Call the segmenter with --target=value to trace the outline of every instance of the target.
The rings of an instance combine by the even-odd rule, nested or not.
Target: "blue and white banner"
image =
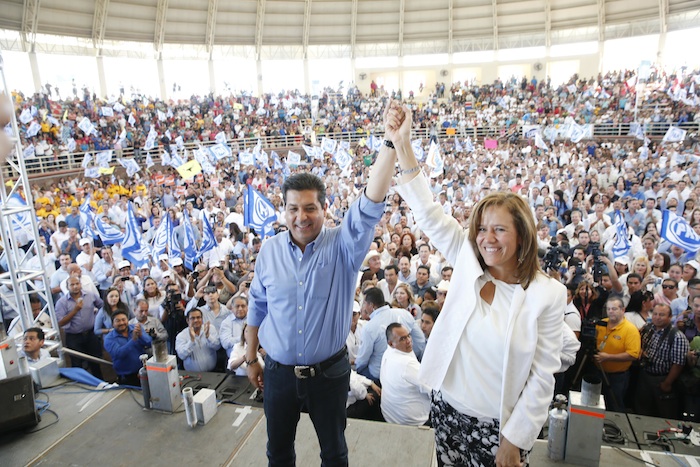
[[[110,224],[103,222],[100,217],[96,217],[94,221],[95,223],[95,229],[102,241],[106,245],[111,245],[123,242],[125,238],[125,234],[118,228]]]
[[[112,159],[112,154],[113,154],[112,150],[107,150],[101,152],[96,155],[96,161],[98,166],[101,167],[109,167],[109,165]]]
[[[660,233],[661,237],[672,244],[682,248],[687,252],[697,252],[700,248],[700,237],[685,219],[668,210],[664,210],[662,217],[662,224]]]
[[[199,250],[199,255],[201,255],[217,246],[217,243],[214,234],[214,232],[208,219],[208,216],[203,216],[203,226],[202,243]]]
[[[223,115],[222,114],[218,114],[213,120],[216,125],[219,126],[221,125],[223,119]]]
[[[635,138],[639,140],[643,140],[644,138],[644,129],[643,124],[635,122],[631,122],[633,123],[630,123],[630,130],[628,134],[628,135],[635,136]]]
[[[466,141],[466,152],[469,153],[473,152],[474,150],[475,149],[470,137],[468,137]]]
[[[128,178],[132,176],[139,172],[140,168],[137,162],[132,158],[123,158],[117,160],[126,170]]]
[[[687,131],[674,126],[670,126],[668,130],[664,136],[661,142],[680,142],[684,140],[686,135]]]
[[[32,211],[26,211],[22,212],[16,212],[11,218],[12,230],[18,238],[16,239],[20,242],[20,246],[24,245],[27,242],[23,239],[30,239],[34,237],[31,216],[33,215]],[[27,203],[19,194],[15,192],[8,198],[7,205],[9,207],[25,207]]]
[[[82,130],[85,135],[89,135],[93,133],[97,134],[96,130],[94,126],[87,117],[83,117],[83,119],[78,123],[78,127]]]
[[[437,167],[442,165],[442,159],[439,146],[435,141],[432,141],[429,148],[428,155],[426,159],[426,164],[433,169]]]
[[[241,166],[249,166],[254,165],[255,161],[255,159],[254,155],[250,152],[243,152],[239,153],[239,161]]]
[[[455,139],[454,148],[456,152],[463,152],[464,150],[464,148],[459,141],[458,137],[455,134]]]
[[[411,146],[415,156],[418,161],[422,161],[425,157],[425,152],[422,146],[422,140],[420,139],[416,139],[411,142]]]
[[[577,143],[581,141],[583,139],[585,132],[584,128],[580,125],[576,123],[573,123],[570,128],[570,133],[569,135],[570,139],[573,143]]]
[[[35,147],[33,144],[29,144],[23,151],[23,156],[25,160],[32,159],[36,157],[35,152]]]
[[[146,158],[146,163],[147,169],[149,169],[154,165],[155,165],[151,156],[150,152],[148,152]]]
[[[85,237],[93,239],[96,238],[96,234],[93,229],[94,217],[92,208],[90,204],[90,196],[88,195],[80,206],[79,210],[81,222],[83,226],[82,233]]]
[[[183,248],[185,255],[184,263],[186,268],[190,270],[194,270],[194,261],[198,258],[197,249],[193,228],[190,221],[189,215],[185,210],[183,213],[182,219],[184,231],[183,240],[184,241]]]
[[[301,155],[297,153],[292,151],[288,151],[287,158],[287,163],[290,165],[296,166],[300,165],[301,161]]]
[[[184,149],[184,141],[182,136],[178,136],[175,138],[175,142],[177,146],[177,148],[181,150]]]
[[[98,178],[100,177],[99,168],[95,167],[90,167],[85,169],[84,173],[84,177],[87,178]]]
[[[134,126],[136,122],[136,120],[133,114],[129,114],[128,121],[128,123],[132,126]]]
[[[113,106],[113,110],[118,112],[122,112],[125,108],[125,106],[118,102],[116,102]]]
[[[32,120],[32,114],[30,109],[26,108],[21,112],[21,113],[19,118],[20,122],[26,125],[27,124]]]
[[[132,204],[128,203],[126,231],[122,245],[122,256],[138,268],[148,263],[149,249],[148,245],[142,244],[141,237],[141,228],[135,218],[133,211]]]
[[[231,149],[224,143],[219,143],[207,148],[212,155],[217,161],[223,159],[232,155]]]
[[[113,108],[109,107],[102,107],[101,110],[103,116],[106,117],[113,117],[114,115],[114,113]]]
[[[273,169],[276,170],[281,170],[283,167],[279,156],[273,149],[271,152],[271,156],[273,160]]]
[[[335,152],[334,159],[343,172],[352,164],[353,158],[351,154],[347,151],[343,149],[340,149]]]
[[[155,232],[151,245],[153,257],[154,259],[161,254],[165,253],[167,245],[168,235],[168,222],[165,220],[170,218],[168,213],[162,220]]]
[[[175,234],[175,227],[173,223],[169,214],[165,216],[166,223],[167,241],[167,245],[169,257],[181,257],[181,248],[179,243]]]
[[[614,222],[616,235],[616,239],[613,245],[612,250],[614,257],[620,257],[627,254],[631,247],[628,235],[628,227],[621,212],[618,209],[614,214]]]
[[[41,129],[41,125],[35,121],[32,121],[26,132],[26,137],[30,138],[37,135]]]
[[[265,236],[273,236],[274,232],[271,225],[277,218],[275,209],[271,202],[249,184],[244,194],[244,225],[253,229]]]
[[[165,113],[163,111],[159,110],[157,110],[157,114],[158,120],[162,122],[166,121],[167,118]]]
[[[524,138],[529,139],[535,138],[536,135],[541,132],[541,126],[539,125],[523,125],[522,129],[523,135]]]
[[[217,133],[215,137],[215,141],[218,145],[219,144],[225,145],[227,141],[225,133],[222,131],[221,131]]]
[[[305,152],[306,154],[309,159],[313,159],[315,155],[315,152],[313,147],[302,144],[302,148]]]
[[[337,141],[334,140],[330,138],[323,137],[322,140],[321,147],[323,151],[331,154],[335,154],[336,149],[337,145]]]
[[[193,151],[195,159],[199,162],[203,172],[207,174],[212,175],[216,173],[216,169],[210,160],[211,152],[203,149],[200,149]]]
[[[548,148],[540,133],[536,133],[538,134],[535,134],[535,144],[538,148],[543,149],[548,152]]]

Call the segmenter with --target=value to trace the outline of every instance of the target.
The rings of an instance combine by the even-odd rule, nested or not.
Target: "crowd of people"
[[[185,141],[207,141],[224,131],[227,141],[249,136],[302,135],[305,120],[315,118],[314,134],[386,131],[387,117],[397,126],[387,133],[405,143],[412,129],[453,127],[456,137],[445,138],[435,132],[442,159],[441,169],[412,161],[413,147],[398,148],[401,179],[422,169],[428,174],[424,187],[404,179],[402,188],[391,187],[380,209],[372,207],[370,251],[352,251],[352,264],[363,258],[359,273],[353,272],[355,306],[345,344],[353,367],[347,403],[348,414],[420,426],[470,404],[452,390],[467,373],[427,376],[442,388],[430,403],[431,388],[418,375],[426,359],[441,369],[445,364],[426,344],[439,324],[445,310],[471,293],[464,285],[449,287],[464,253],[435,226],[444,224],[454,236],[476,248],[483,230],[502,236],[498,221],[479,209],[480,224],[474,224],[474,211],[500,193],[513,193],[532,218],[537,238],[524,259],[533,269],[523,273],[520,257],[507,275],[489,247],[478,246],[487,280],[500,284],[484,298],[483,278],[458,273],[480,287],[487,307],[508,303],[517,292],[508,287],[514,277],[530,291],[562,288],[562,297],[539,307],[564,307],[563,284],[568,291],[561,324],[539,317],[549,336],[565,334],[562,357],[554,363],[533,349],[545,373],[557,362],[557,390],[564,392],[579,383],[573,379],[585,355],[591,355],[584,372],[603,376],[607,407],[676,419],[699,417],[700,370],[696,364],[700,343],[700,268],[695,251],[687,251],[662,235],[662,212],[671,210],[700,235],[700,148],[694,132],[700,120],[695,89],[699,74],[650,76],[635,120],[645,124],[669,123],[690,129],[684,140],[669,144],[657,138],[594,138],[574,143],[567,139],[551,141],[546,149],[521,136],[500,139],[495,149],[475,140],[470,148],[460,130],[482,125],[504,130],[530,124],[634,122],[636,89],[629,71],[553,85],[547,81],[515,79],[483,86],[454,84],[446,98],[406,103],[410,127],[401,129],[402,111],[389,108],[392,99],[378,88],[375,97],[364,97],[355,87],[345,96],[323,95],[317,114],[308,98],[292,92],[280,95],[195,98],[174,104],[139,97],[110,118],[100,114],[106,104],[89,95],[62,103],[63,119],[43,124],[38,139],[64,146],[72,136],[82,151],[140,149],[151,128],[156,128],[161,149],[181,135]],[[313,214],[327,232],[354,220],[358,203],[363,205],[371,167],[381,162],[381,151],[369,144],[355,147],[353,164],[341,169],[330,152],[295,167],[271,168],[241,165],[235,158],[221,159],[214,174],[186,182],[176,175],[172,187],[161,184],[175,169],[157,166],[132,176],[70,177],[31,186],[54,306],[67,346],[97,357],[108,352],[121,384],[138,384],[139,354],[148,353],[152,339],[163,339],[186,371],[226,371],[263,377],[256,364],[268,361],[267,350],[282,356],[291,351],[258,345],[274,331],[261,327],[263,314],[248,315],[250,300],[260,310],[261,281],[286,282],[281,264],[256,267],[256,260],[275,248],[282,259],[289,247],[274,237],[305,234],[290,211],[307,201],[288,197],[284,182],[307,171],[324,181],[320,212]],[[139,268],[123,257],[120,244],[86,236],[87,227],[79,207],[87,204],[104,223],[124,231],[130,202],[147,243],[167,216],[182,247],[186,215],[194,229],[196,241],[201,242],[206,219],[213,229],[216,245],[187,269],[182,257],[162,254]],[[243,193],[249,184],[266,197],[277,213],[270,239],[246,225]],[[41,315],[42,304],[34,297],[36,322],[27,332],[6,305],[2,315],[11,335],[25,335],[25,351],[40,359],[35,346],[51,322]],[[35,105],[39,116],[55,114],[50,92],[27,99],[15,93],[17,117]],[[309,293],[327,294],[330,277],[322,274],[331,258],[316,258]],[[616,255],[619,236],[613,216],[619,210],[627,225],[628,252]],[[459,336],[448,336],[458,364],[474,370]],[[84,115],[97,124],[97,136],[84,136],[75,124]],[[476,414],[499,418],[492,399],[485,398]],[[509,394],[513,420],[524,422],[518,395]],[[503,376],[524,385],[527,378],[509,367]],[[266,290],[269,297],[294,307],[294,294],[284,297]],[[503,333],[502,324],[483,321],[480,329]],[[523,448],[531,441],[509,431]],[[2,300],[10,300],[13,292],[3,285]],[[496,379],[483,377],[484,388],[492,388]],[[540,268],[550,276],[545,280],[533,272]],[[300,246],[303,260],[311,239]],[[89,364],[90,370],[99,375],[99,365]],[[492,209],[512,201],[498,200]],[[74,357],[72,365],[88,364]],[[435,211],[423,212],[434,201]],[[562,342],[547,342],[554,350]]]

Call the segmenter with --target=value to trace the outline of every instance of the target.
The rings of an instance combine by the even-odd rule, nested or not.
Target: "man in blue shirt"
[[[345,439],[347,390],[349,386],[350,366],[345,345],[350,328],[356,277],[373,237],[374,229],[384,211],[384,202],[394,171],[396,154],[391,140],[402,124],[410,124],[403,119],[403,110],[392,103],[386,106],[384,117],[386,142],[381,147],[364,192],[351,206],[339,227],[324,228],[325,212],[325,185],[320,179],[309,173],[296,174],[286,180],[283,187],[286,223],[289,230],[269,239],[262,247],[258,256],[249,297],[248,325],[245,332],[247,345],[246,360],[249,380],[257,387],[264,390],[264,407],[267,420],[267,454],[270,466],[295,464],[294,442],[300,410],[307,409],[318,435],[323,465],[348,465],[348,451]],[[259,344],[267,351],[264,372],[256,357]]]
[[[140,386],[138,371],[142,366],[139,356],[147,353],[147,348],[151,345],[152,339],[142,328],[140,323],[133,325],[128,325],[129,319],[127,313],[122,310],[117,310],[112,317],[113,328],[104,338],[104,346],[112,359],[114,370],[118,377],[119,384],[123,385]]]

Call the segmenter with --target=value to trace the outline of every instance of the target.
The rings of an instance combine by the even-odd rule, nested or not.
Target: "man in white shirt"
[[[100,259],[96,253],[91,240],[87,238],[82,238],[79,243],[82,251],[77,255],[76,260],[76,264],[82,268],[85,273],[89,275],[93,275],[93,267]]]
[[[393,293],[399,283],[399,270],[397,266],[393,265],[388,265],[384,270],[384,278],[377,283],[377,287],[383,292],[384,296],[386,302],[390,303],[393,299]]]
[[[404,256],[399,259],[398,264],[399,269],[398,280],[402,282],[409,283],[415,281],[416,277],[414,272],[411,267],[410,261],[408,257]]]
[[[49,351],[43,348],[45,336],[44,332],[41,328],[35,327],[27,329],[24,333],[23,347],[20,351],[20,356],[25,356],[29,365],[36,364],[43,360],[51,358]]]
[[[386,332],[388,347],[383,356],[380,373],[380,379],[382,383],[382,391],[381,408],[384,418],[390,423],[412,426],[418,426],[425,425],[429,418],[431,389],[420,382],[418,376],[420,365],[413,351],[412,338],[407,329],[398,323],[392,323],[387,327]]]

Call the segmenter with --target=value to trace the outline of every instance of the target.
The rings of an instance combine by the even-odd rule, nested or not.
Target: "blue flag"
[[[199,250],[200,255],[216,247],[217,243],[214,236],[214,232],[209,221],[206,216],[203,216],[203,236],[202,243]]]
[[[198,256],[193,228],[190,222],[189,216],[187,212],[183,212],[184,241],[183,249],[185,254],[185,258],[184,263],[186,268],[190,270],[194,270],[194,262]]]
[[[127,216],[126,231],[124,239],[122,243],[122,256],[138,268],[148,263],[148,256],[150,252],[148,246],[142,243],[141,238],[141,227],[137,222],[133,212],[132,204],[130,202],[128,206]]]
[[[168,254],[172,258],[181,256],[181,249],[174,232],[174,226],[171,218],[168,213],[166,216],[166,229]]]
[[[89,203],[91,197],[87,196],[84,201],[79,208],[81,220],[83,223],[83,228],[82,232],[84,237],[89,238],[96,239],[97,235],[93,228],[93,224],[95,219],[92,210],[92,208]]]
[[[248,185],[247,190],[244,194],[244,225],[253,229],[265,236],[274,234],[271,224],[277,220],[275,209],[268,199],[250,185]]]
[[[693,229],[684,218],[664,209],[662,219],[662,224],[660,233],[661,237],[672,244],[682,248],[687,252],[697,252],[700,248],[700,237]]]
[[[456,135],[455,136],[455,141],[454,148],[455,146],[455,151],[459,152],[463,152],[464,150],[464,149]]]
[[[151,245],[154,259],[158,256],[166,251],[168,236],[169,214],[166,214],[165,218],[162,220],[155,233]]]
[[[612,249],[614,257],[620,257],[626,255],[631,247],[628,235],[628,227],[621,212],[618,209],[614,214],[614,222],[616,233],[616,239]]]
[[[126,236],[117,228],[112,225],[104,223],[101,218],[95,218],[95,229],[102,241],[106,245],[111,245],[123,242]]]

